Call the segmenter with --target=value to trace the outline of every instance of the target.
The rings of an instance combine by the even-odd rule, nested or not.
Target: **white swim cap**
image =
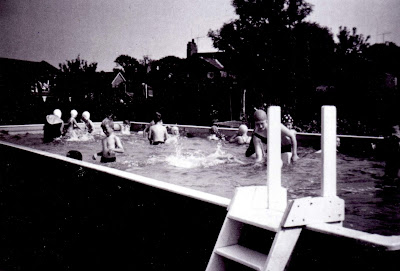
[[[61,110],[57,109],[56,108],[53,112],[53,114],[59,117],[60,119],[62,115]]]
[[[71,113],[71,117],[75,117],[79,114],[78,113],[77,111],[73,109],[72,111],[71,109],[70,115]]]
[[[88,120],[89,118],[90,120],[90,113],[88,111],[84,111],[82,114],[82,117]]]
[[[239,131],[242,135],[248,132],[248,128],[245,124],[241,124],[238,129]]]

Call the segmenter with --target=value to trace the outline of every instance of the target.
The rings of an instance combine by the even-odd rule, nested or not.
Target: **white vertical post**
[[[281,156],[281,114],[279,106],[272,106],[268,108],[268,130],[267,135],[268,139],[267,150],[267,175],[268,197],[268,208],[278,210],[285,210],[287,202],[287,198],[286,189],[281,187],[281,169],[282,165]]]
[[[322,162],[322,180],[321,193],[323,197],[329,197],[336,196],[336,183],[337,179],[336,168],[336,106],[322,106],[321,112],[322,118],[321,132]]]

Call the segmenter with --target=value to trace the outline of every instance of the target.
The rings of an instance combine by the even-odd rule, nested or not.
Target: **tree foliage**
[[[66,63],[60,63],[59,66],[61,72],[66,73],[85,73],[87,72],[92,73],[96,72],[97,67],[97,63],[93,62],[89,64],[86,60],[80,58],[79,54],[76,59],[69,60],[68,59]]]
[[[357,30],[354,26],[351,33],[346,27],[340,26],[338,36],[337,34],[338,42],[336,47],[336,51],[338,55],[346,55],[344,56],[352,55],[356,55],[360,56],[364,54],[363,53],[369,46],[368,39],[369,41],[370,36],[365,37],[361,34],[357,34]]]
[[[234,0],[233,4],[239,19],[224,24],[222,28],[216,31],[209,31],[208,35],[213,41],[214,46],[228,55],[230,59],[230,66],[233,73],[237,74],[239,82],[243,88],[247,88],[250,92],[261,93],[261,97],[275,103],[279,100],[279,96],[285,96],[285,94],[290,92],[295,84],[293,81],[296,70],[295,66],[297,57],[293,53],[297,42],[295,34],[293,31],[312,11],[312,6],[303,0],[284,0],[268,1],[246,0]]]
[[[123,71],[127,74],[133,73],[137,72],[140,66],[141,66],[139,62],[136,58],[126,55],[121,55],[117,57],[114,62],[118,65],[123,68]]]

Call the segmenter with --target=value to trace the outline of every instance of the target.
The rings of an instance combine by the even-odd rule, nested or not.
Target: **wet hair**
[[[154,119],[155,123],[156,123],[162,120],[161,113],[157,112],[155,112]]]
[[[70,158],[72,158],[78,160],[82,160],[82,156],[81,152],[75,150],[72,150],[68,151],[68,152],[66,156]]]
[[[109,127],[114,130],[114,123],[113,121],[109,119],[105,119],[101,124],[101,127],[103,130],[107,128],[108,127]]]

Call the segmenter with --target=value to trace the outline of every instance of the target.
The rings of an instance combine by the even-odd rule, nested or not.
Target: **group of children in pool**
[[[267,115],[265,111],[261,110],[256,110],[254,114],[254,120],[255,128],[251,136],[248,135],[248,127],[244,124],[240,125],[236,134],[229,139],[219,131],[217,127],[213,125],[210,130],[209,140],[225,140],[231,143],[244,144],[249,144],[245,154],[248,157],[255,155],[256,162],[263,162],[266,156],[265,151],[265,144],[267,144],[267,134],[268,130]],[[115,153],[123,153],[124,151],[120,138],[114,134],[114,126],[112,113],[101,122],[101,128],[106,136],[102,141],[102,151],[93,155],[93,159],[101,158],[100,162],[112,162],[116,160]],[[61,118],[61,111],[57,108],[52,115],[46,116],[46,123],[44,126],[44,142],[48,142],[74,132],[74,129],[81,129],[78,125],[76,119],[78,113],[75,109],[71,111],[71,116],[65,126]],[[293,120],[290,115],[284,115],[282,119],[281,128],[281,156],[283,164],[289,164],[298,160],[296,133],[293,129]],[[176,142],[179,136],[179,129],[176,125],[170,128],[172,134],[168,134],[167,129],[163,124],[162,118],[160,113],[156,112],[153,120],[145,129],[142,133],[147,137],[151,145],[157,145],[167,143]],[[400,149],[400,132],[399,125],[394,125],[392,134],[386,140],[391,146],[392,153],[386,163],[386,172],[391,171],[387,173],[398,178],[400,177]],[[91,134],[94,130],[93,122],[90,119],[90,113],[86,111],[82,113],[82,120],[85,124],[85,131]],[[130,122],[125,120],[120,128],[122,134],[130,134]]]
[[[245,144],[249,144],[246,154],[247,158],[255,154],[257,163],[263,161],[265,157],[265,148],[262,143],[267,143],[267,116],[264,110],[257,110],[254,114],[255,128],[252,136],[248,136],[248,127],[244,124],[240,125],[236,134],[229,139],[229,143]],[[44,141],[48,142],[55,139],[73,134],[75,129],[81,130],[76,120],[78,113],[75,109],[71,111],[71,115],[65,126],[61,118],[61,111],[57,108],[52,115],[47,115],[44,131]],[[123,153],[124,151],[120,138],[114,134],[114,125],[112,113],[101,122],[101,128],[106,136],[102,141],[102,151],[93,155],[93,159],[97,159],[99,155],[101,158],[100,162],[112,162],[116,160],[115,153]],[[153,120],[144,130],[142,135],[147,136],[151,145],[157,145],[167,143],[176,142],[179,136],[179,128],[176,126],[171,127],[171,131],[172,135],[168,134],[167,129],[163,124],[162,118],[160,113],[156,112]],[[281,124],[282,138],[282,159],[284,163],[289,163],[298,159],[297,150],[297,142],[294,130],[292,130]],[[89,112],[86,111],[82,113],[82,120],[85,124],[85,132],[92,133],[94,128]],[[225,136],[220,132],[216,126],[212,126],[210,130],[209,140],[227,140]],[[122,134],[130,134],[130,122],[125,120],[120,130]],[[284,116],[287,125],[291,128],[292,119]]]

